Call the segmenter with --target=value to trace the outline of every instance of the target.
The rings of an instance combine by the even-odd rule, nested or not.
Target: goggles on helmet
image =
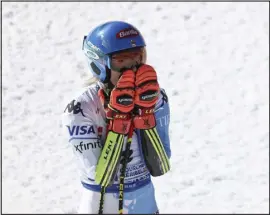
[[[114,53],[111,54],[109,60],[109,68],[115,71],[120,72],[124,69],[129,69],[135,66],[137,66],[145,62],[146,55],[144,47],[137,47],[139,48],[134,48],[121,51]]]

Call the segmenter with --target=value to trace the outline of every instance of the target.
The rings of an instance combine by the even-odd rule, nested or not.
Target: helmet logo
[[[90,50],[87,50],[86,53],[89,58],[96,59],[96,60],[99,59],[99,56],[94,52]]]
[[[86,44],[84,48],[86,56],[92,59],[98,60],[101,57],[99,57],[100,55],[100,51],[101,53],[100,49],[93,44],[89,41],[86,41]]]
[[[133,40],[130,41],[132,47],[136,47],[136,42]]]
[[[87,45],[88,45],[93,49],[96,51],[100,51],[100,49],[94,45],[89,41],[87,41]]]
[[[131,28],[127,28],[122,30],[116,34],[116,37],[119,39],[130,37],[138,36],[139,35],[138,31],[134,30],[136,29]]]

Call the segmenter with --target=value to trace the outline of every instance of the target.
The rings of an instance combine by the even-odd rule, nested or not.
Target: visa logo
[[[91,133],[95,134],[94,126],[93,125],[89,126],[90,125],[86,126],[67,126],[70,136],[81,135],[89,134]]]

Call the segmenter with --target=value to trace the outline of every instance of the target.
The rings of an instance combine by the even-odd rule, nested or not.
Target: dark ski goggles
[[[146,59],[146,52],[144,47],[140,47],[138,48],[134,48],[118,52],[114,53],[110,55],[110,63],[109,68],[115,71],[120,72],[124,69],[129,69],[135,66],[145,63]]]

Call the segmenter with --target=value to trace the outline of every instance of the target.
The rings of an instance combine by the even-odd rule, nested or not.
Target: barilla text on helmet
[[[117,33],[116,36],[118,38],[123,38],[137,36],[139,35],[139,32],[132,28],[126,28],[128,29],[124,29]]]

